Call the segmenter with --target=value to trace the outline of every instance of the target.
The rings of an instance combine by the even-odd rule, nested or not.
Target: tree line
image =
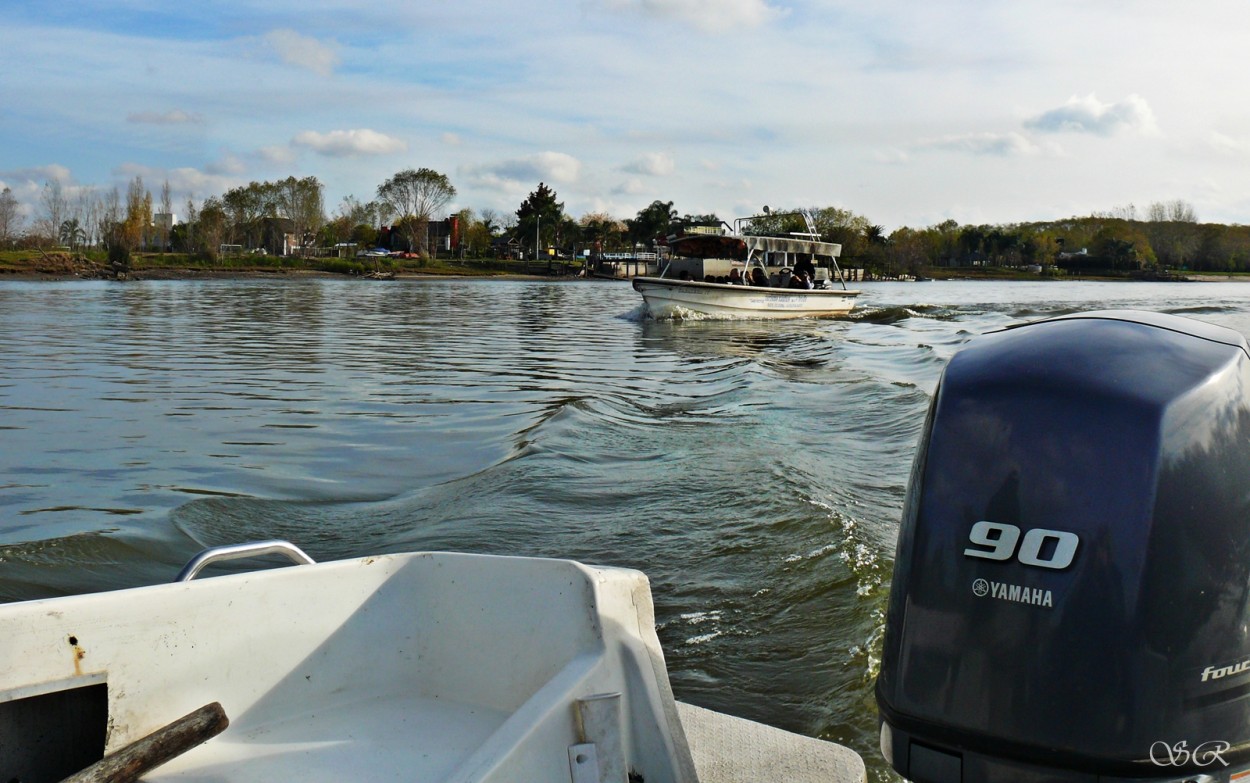
[[[61,245],[73,248],[102,248],[120,264],[135,250],[167,250],[214,258],[226,247],[299,255],[337,246],[371,247],[384,237],[422,256],[432,253],[427,240],[428,223],[441,217],[457,191],[446,175],[428,168],[402,170],[380,184],[367,202],[349,194],[327,215],[322,184],[315,176],[249,183],[197,202],[191,197],[181,206],[184,219],[176,224],[168,181],[155,199],[137,175],[124,190],[78,189],[71,198],[58,180],[45,183],[33,218],[27,226],[10,189],[0,191],[0,247]],[[901,227],[887,234],[881,226],[849,210],[833,206],[781,208],[749,221],[745,230],[758,233],[807,233],[809,221],[822,240],[842,244],[842,263],[885,275],[917,273],[934,266],[1042,267],[1075,273],[1118,272],[1158,269],[1228,272],[1250,271],[1250,226],[1200,223],[1191,204],[1180,200],[1153,203],[1141,211],[1131,205],[1083,217],[1015,224],[961,225],[953,220],[922,228]],[[621,219],[601,211],[571,217],[552,188],[541,181],[513,212],[462,209],[455,214],[461,256],[491,256],[505,239],[527,252],[550,248],[566,251],[615,252],[653,248],[667,236],[692,225],[725,226],[717,214],[681,214],[671,201],[656,200],[632,217]]]

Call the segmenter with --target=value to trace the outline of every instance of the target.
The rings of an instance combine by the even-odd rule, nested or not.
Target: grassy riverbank
[[[495,259],[299,258],[252,255],[209,260],[180,253],[133,253],[126,277],[133,279],[225,278],[232,277],[297,275],[366,276],[375,273],[393,273],[397,276],[446,276],[467,277],[522,276],[547,277],[575,274],[581,262],[530,262]],[[27,250],[0,251],[0,278],[59,279],[110,279],[118,277],[103,251],[78,252]],[[1189,273],[1163,278],[1066,274],[1050,278],[1020,269],[1003,267],[927,267],[920,272],[923,277],[938,280],[1009,280],[1032,281],[1047,279],[1124,281],[1130,279],[1178,279],[1208,282],[1250,281],[1250,272],[1216,273]]]
[[[268,256],[248,256],[209,260],[179,253],[142,253],[132,255],[127,276],[133,279],[157,279],[314,274],[361,276],[377,272],[408,275],[459,276],[486,277],[504,275],[547,275],[555,273],[542,263],[489,259],[392,259],[285,258]],[[117,276],[103,251],[76,252],[25,250],[0,251],[0,279],[11,277],[54,279],[84,278],[88,279],[113,278]]]

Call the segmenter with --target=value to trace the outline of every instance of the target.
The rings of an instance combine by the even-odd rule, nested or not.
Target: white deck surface
[[[568,782],[571,745],[594,744],[602,775],[606,764],[634,771],[649,783],[704,783],[863,781],[841,747],[674,702],[658,641],[647,580],[639,572],[562,561],[420,552],[298,566],[156,586],[0,606],[0,703],[71,689],[107,684],[107,754],[206,704],[218,701],[231,722],[224,732],[143,777],[148,781],[228,783],[351,781]],[[26,763],[21,740],[0,746],[0,770]]]
[[[678,702],[678,711],[694,761],[700,783],[866,783],[866,770],[863,761],[857,754],[843,746],[791,733],[762,724]]]
[[[369,701],[344,704],[329,704],[317,711],[227,734],[145,776],[144,781],[230,781],[234,783],[267,783],[280,780],[320,781],[377,780],[443,781],[448,779],[506,721],[507,713],[434,699],[380,697]]]

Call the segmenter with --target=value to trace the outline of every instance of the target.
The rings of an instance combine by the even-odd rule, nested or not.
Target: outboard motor
[[[899,774],[915,783],[1120,783],[1127,781],[1250,783],[1250,350],[1240,333],[1190,319],[1132,311],[1104,311],[1050,319],[979,337],[950,361],[935,394],[911,475],[900,532],[877,692],[882,752]]]

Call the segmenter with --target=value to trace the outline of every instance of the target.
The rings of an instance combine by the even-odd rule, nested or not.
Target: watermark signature
[[[1157,740],[1150,748],[1150,759],[1155,765],[1163,767],[1180,767],[1187,766],[1208,767],[1218,761],[1225,768],[1230,764],[1222,758],[1222,754],[1230,749],[1231,744],[1224,741],[1210,741],[1202,743],[1190,749],[1186,740],[1173,744]]]

